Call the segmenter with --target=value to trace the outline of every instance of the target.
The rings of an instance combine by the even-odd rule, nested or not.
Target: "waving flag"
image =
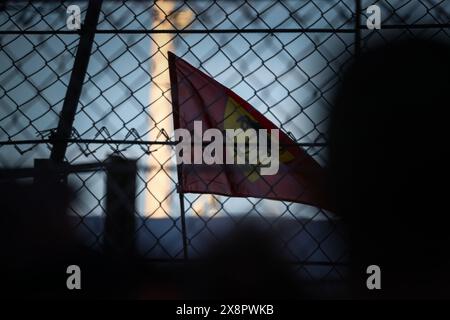
[[[203,193],[216,194],[237,197],[254,197],[295,202],[311,205],[325,209],[332,210],[326,186],[326,171],[309,155],[286,134],[279,130],[279,169],[277,173],[272,175],[262,175],[257,165],[215,164],[179,164],[179,192],[188,193]],[[270,130],[279,128],[243,99],[232,91],[169,51],[169,64],[174,122],[174,129],[181,128],[187,129],[194,136],[194,122],[201,122],[203,130],[214,128],[223,132],[227,129],[236,129],[240,128],[245,131],[249,128]],[[228,146],[224,145],[223,154],[229,153]]]

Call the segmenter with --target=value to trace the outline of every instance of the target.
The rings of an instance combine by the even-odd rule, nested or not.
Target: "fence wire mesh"
[[[200,256],[212,243],[221,239],[237,225],[248,220],[258,220],[265,229],[277,230],[288,261],[293,263],[301,274],[312,279],[341,279],[347,255],[344,227],[331,213],[302,204],[253,198],[236,198],[214,195],[184,194],[185,227],[182,223],[174,157],[171,96],[168,72],[167,51],[173,52],[238,94],[299,143],[307,145],[306,150],[322,165],[326,165],[328,115],[343,71],[358,52],[380,42],[384,43],[415,36],[436,37],[449,41],[450,1],[424,0],[360,1],[351,0],[232,1],[103,1],[90,55],[81,57],[89,61],[64,158],[67,163],[84,169],[68,171],[68,182],[76,196],[69,210],[76,230],[91,247],[101,248],[106,194],[105,160],[113,153],[138,161],[135,209],[136,225],[135,236],[140,254],[152,260],[171,261],[184,258],[187,250],[190,260]],[[33,159],[50,158],[61,113],[69,90],[69,84],[78,49],[86,30],[69,31],[66,24],[68,6],[75,4],[81,8],[81,21],[85,20],[89,1],[2,1],[0,9],[0,95],[1,103],[0,126],[0,162],[4,178],[33,178]],[[382,13],[382,30],[367,30],[365,23],[367,17],[366,8],[373,4],[379,5]],[[184,227],[186,242],[182,240]]]

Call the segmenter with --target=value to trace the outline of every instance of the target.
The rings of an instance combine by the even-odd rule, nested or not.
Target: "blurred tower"
[[[192,203],[192,209],[195,213],[196,215],[203,216],[208,216],[210,217],[216,215],[220,209],[220,204],[218,199],[220,199],[220,196],[214,196],[210,194],[204,194],[199,197],[196,201]]]
[[[168,66],[168,51],[174,51],[174,41],[177,35],[173,33],[156,33],[151,35],[151,72],[152,80],[149,99],[150,129],[149,137],[150,141],[160,140],[165,141],[167,136],[173,136],[173,124],[169,73]],[[170,193],[174,193],[174,181],[176,181],[175,162],[173,152],[168,145],[151,146],[152,152],[150,156],[149,163],[151,169],[147,179],[148,194],[145,202],[145,215],[149,215],[153,218],[165,218],[168,214],[173,215],[173,198]],[[155,1],[154,9],[152,15],[152,29],[166,30],[183,29],[192,21],[192,11],[179,9],[175,13],[176,2],[172,0]]]

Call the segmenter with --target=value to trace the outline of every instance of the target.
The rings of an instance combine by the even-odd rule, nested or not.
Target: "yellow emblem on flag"
[[[231,97],[228,97],[227,104],[225,108],[224,121],[224,129],[237,129],[241,128],[244,132],[248,129],[255,129],[257,133],[259,129],[264,129],[256,119],[238,103]],[[251,182],[255,182],[261,178],[260,172],[260,168],[262,165],[258,159],[258,164],[249,164],[242,167],[246,176]],[[295,159],[295,158],[291,153],[281,146],[280,147],[279,151],[280,153],[279,158],[280,162],[287,163]],[[270,135],[268,135],[268,145],[270,145]],[[234,151],[235,161],[237,156]],[[227,145],[227,149],[232,147]],[[248,147],[246,152],[248,155]]]

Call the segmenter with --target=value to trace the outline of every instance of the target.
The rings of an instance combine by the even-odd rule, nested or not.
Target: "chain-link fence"
[[[217,1],[3,1],[0,8],[0,92],[1,102],[0,125],[0,161],[3,179],[31,179],[34,175],[34,159],[52,159],[59,164],[76,196],[69,210],[77,232],[89,246],[100,248],[103,242],[107,192],[105,172],[108,157],[113,154],[137,161],[137,167],[134,214],[136,219],[134,234],[139,254],[156,261],[172,261],[198,258],[212,243],[221,239],[236,226],[246,221],[258,221],[262,227],[277,232],[287,260],[304,276],[314,279],[340,279],[347,255],[343,226],[333,214],[317,208],[296,203],[254,198],[237,198],[214,195],[185,194],[179,199],[173,148],[172,108],[167,53],[171,51],[234,91],[290,136],[322,165],[326,165],[328,115],[343,71],[357,54],[376,43],[417,36],[438,37],[449,41],[450,1],[426,0],[357,1],[353,0]],[[368,30],[366,8],[374,3],[381,8],[381,30]],[[66,23],[70,4],[81,8],[82,30],[68,30]]]

